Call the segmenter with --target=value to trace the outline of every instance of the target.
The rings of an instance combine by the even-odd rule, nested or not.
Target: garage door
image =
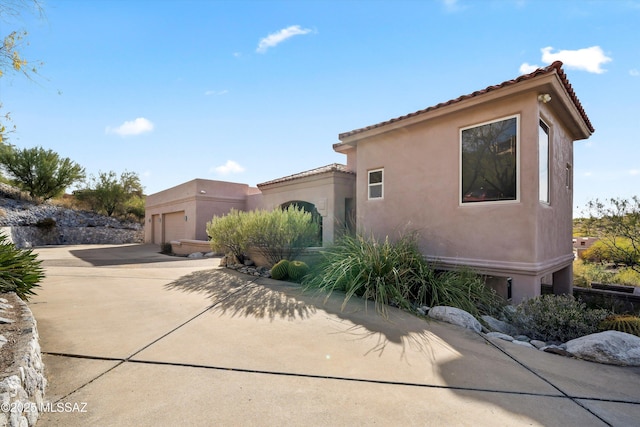
[[[185,238],[185,221],[184,219],[185,215],[185,211],[180,211],[172,213],[166,214],[165,213],[163,222],[164,226],[164,241],[167,242],[171,242],[171,241]]]

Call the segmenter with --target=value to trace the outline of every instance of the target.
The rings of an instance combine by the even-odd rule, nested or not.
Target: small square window
[[[379,169],[375,170],[368,171],[368,199],[378,199],[383,198],[383,169]]]

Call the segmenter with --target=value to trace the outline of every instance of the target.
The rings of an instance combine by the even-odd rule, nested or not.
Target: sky
[[[137,172],[148,195],[197,178],[256,184],[333,163],[346,163],[346,156],[332,151],[339,134],[411,113],[514,78],[559,60],[596,131],[588,140],[574,142],[574,216],[579,216],[589,200],[640,195],[640,38],[640,0],[490,0],[376,1],[368,0],[314,1],[42,0],[43,14],[25,10],[18,16],[0,18],[0,37],[14,30],[27,30],[29,44],[21,47],[23,57],[38,66],[38,74],[30,80],[19,74],[5,74],[0,80],[2,112],[10,112],[15,130],[8,141],[19,148],[42,146],[83,165],[88,176],[104,172]]]

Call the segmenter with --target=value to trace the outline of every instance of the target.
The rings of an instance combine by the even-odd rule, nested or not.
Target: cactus
[[[600,328],[603,330],[614,330],[634,335],[640,337],[640,317],[628,315],[614,315],[608,317],[600,323]]]
[[[271,277],[276,280],[285,280],[288,275],[288,270],[290,262],[284,259],[274,264],[271,270]]]
[[[290,261],[288,268],[288,275],[290,279],[297,282],[301,281],[304,276],[308,273],[309,269],[308,265],[302,261]]]

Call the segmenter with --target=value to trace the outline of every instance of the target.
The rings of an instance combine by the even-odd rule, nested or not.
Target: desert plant
[[[630,334],[635,335],[640,337],[640,317],[636,316],[628,315],[612,315],[604,319],[599,325],[601,330],[613,330],[623,332]]]
[[[600,330],[614,330],[640,336],[640,317],[632,315],[624,314],[619,314],[606,317],[600,324]]]
[[[476,317],[484,314],[495,315],[500,312],[506,303],[494,290],[486,285],[484,277],[478,274],[469,268],[459,268],[461,269],[441,272],[434,274],[427,283],[428,294],[430,294],[429,300],[423,302],[431,306],[442,305],[457,307],[468,312]]]
[[[41,265],[41,261],[37,259],[37,255],[30,250],[22,249],[17,248],[14,244],[9,241],[7,236],[0,232],[0,292],[15,292],[20,299],[27,300],[31,295],[35,295],[33,288],[38,287],[40,282],[44,277],[44,273]]]
[[[244,256],[249,244],[247,231],[248,216],[247,212],[232,209],[227,215],[221,216],[214,216],[212,220],[206,224],[206,229],[210,245],[213,251],[222,253],[231,252],[237,259],[240,263],[244,263]]]
[[[307,289],[314,288],[327,292],[327,298],[334,291],[341,291],[345,293],[343,309],[353,295],[374,301],[376,310],[386,318],[388,305],[393,303],[407,310],[418,297],[428,277],[424,274],[429,268],[418,249],[415,234],[408,234],[400,237],[394,244],[387,237],[383,242],[379,242],[372,236],[366,238],[361,235],[352,236],[344,235],[337,244],[323,252],[323,259],[314,269],[313,274],[308,275],[303,283]]]
[[[285,209],[275,209],[270,211],[262,210],[253,211],[247,214],[246,233],[249,245],[265,257],[272,264],[282,259],[294,260],[303,249],[316,243],[318,234],[318,225],[313,219],[312,214],[294,205],[292,205]]]
[[[12,179],[12,183],[28,193],[33,198],[39,198],[46,200],[63,194],[66,188],[83,179],[85,175],[84,169],[68,158],[62,158],[56,153],[51,150],[46,150],[41,147],[19,149],[8,147],[0,151],[0,163]]]
[[[491,314],[503,304],[495,292],[486,286],[481,276],[468,269],[437,273],[424,259],[417,244],[417,233],[408,233],[399,237],[395,242],[391,242],[388,237],[383,242],[379,242],[372,236],[366,238],[361,235],[352,236],[346,235],[335,245],[323,253],[323,259],[303,282],[306,288],[316,288],[331,294],[334,290],[346,292],[343,307],[353,295],[374,301],[378,312],[386,317],[386,306],[392,303],[404,309],[410,309],[415,305],[448,305],[463,309],[476,316],[483,313]]]
[[[513,321],[515,326],[531,338],[546,341],[558,341],[565,342],[586,335],[598,332],[600,322],[610,314],[607,310],[599,309],[587,309],[585,304],[570,295],[542,295],[525,301],[517,306]]]
[[[271,277],[276,280],[285,280],[288,276],[289,267],[290,261],[283,259],[278,262],[274,264],[271,270]]]
[[[301,281],[304,277],[309,271],[309,267],[305,262],[297,260],[289,262],[287,273],[288,277],[293,281],[297,282]]]
[[[592,283],[614,283],[615,274],[604,266],[600,264],[585,262],[581,260],[576,260],[573,264],[574,277],[573,282],[575,286],[586,287],[591,287]]]

